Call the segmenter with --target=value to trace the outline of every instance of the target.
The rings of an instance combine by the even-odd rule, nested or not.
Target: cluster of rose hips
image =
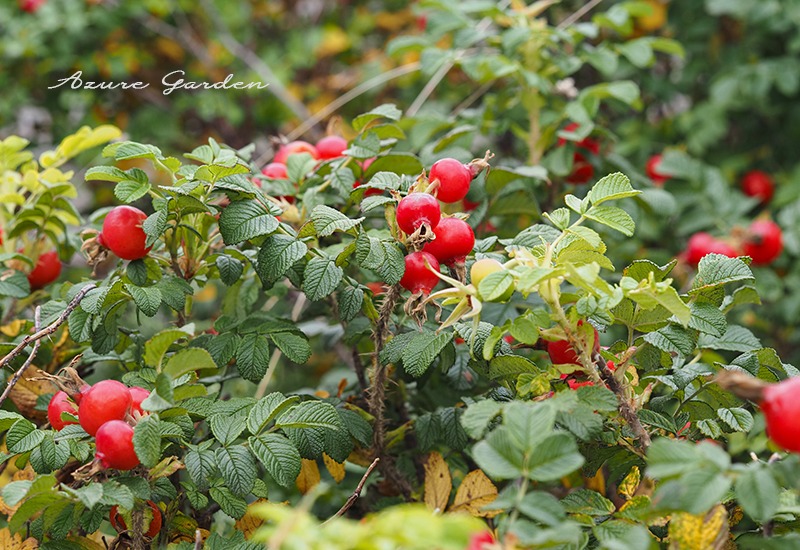
[[[729,241],[724,241],[705,232],[695,233],[689,240],[683,256],[687,263],[695,267],[705,255],[712,253],[721,254],[730,257],[735,257],[743,255],[751,257],[753,265],[769,265],[780,256],[783,249],[783,241],[781,228],[773,221],[766,218],[753,221],[745,230],[739,228],[735,229]]]
[[[139,465],[139,460],[134,450],[133,439],[134,430],[131,424],[146,413],[142,410],[141,403],[151,393],[140,387],[128,387],[116,380],[104,380],[92,385],[85,385],[78,391],[68,395],[63,389],[54,394],[49,403],[47,411],[48,419],[54,430],[60,431],[67,425],[78,424],[90,435],[95,437],[95,452],[96,460],[102,467],[123,470],[129,470]]]
[[[405,258],[405,272],[400,281],[401,286],[414,293],[429,294],[439,281],[437,274],[441,263],[453,267],[457,264],[464,264],[467,255],[472,252],[475,242],[475,236],[471,227],[463,220],[457,217],[442,217],[440,203],[456,203],[463,200],[470,188],[471,182],[476,174],[470,166],[452,158],[445,158],[433,163],[428,177],[430,185],[425,192],[413,191],[400,200],[396,210],[396,219],[398,227],[407,235],[422,235],[426,241],[421,250],[412,251]]]

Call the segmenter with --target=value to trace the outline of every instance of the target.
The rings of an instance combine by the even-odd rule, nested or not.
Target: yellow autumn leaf
[[[296,485],[303,495],[308,492],[320,482],[320,472],[316,461],[306,459],[302,459],[301,471],[296,480]]]
[[[235,523],[235,529],[242,532],[247,539],[249,539],[253,532],[257,529],[264,523],[263,519],[253,514],[252,511],[253,507],[268,502],[268,499],[258,499],[249,505],[246,514]]]
[[[0,331],[3,334],[12,338],[17,336],[20,332],[22,328],[25,324],[25,321],[21,319],[17,319],[1,327],[0,326]]]
[[[345,468],[343,463],[339,463],[334,460],[329,456],[327,454],[323,454],[323,460],[326,468],[335,481],[339,483],[344,479],[345,475]]]
[[[498,494],[497,488],[485,474],[482,470],[473,470],[467,474],[457,490],[453,504],[449,511],[454,512],[465,511],[475,516],[484,517],[490,517],[498,514],[501,510],[491,511],[483,511],[482,508],[496,499]]]
[[[432,452],[426,461],[424,467],[425,472],[424,493],[424,502],[431,510],[438,511],[443,511],[447,506],[452,486],[452,480],[449,468],[439,452]]]
[[[54,387],[50,382],[43,380],[31,380],[31,378],[40,378],[45,372],[35,366],[30,366],[9,393],[9,397],[14,404],[25,417],[35,421],[42,422],[47,418],[46,411],[37,410],[35,408],[39,396],[49,393],[54,393]]]
[[[592,478],[586,478],[585,487],[588,489],[596,491],[602,494],[606,494],[606,481],[604,473],[601,467]]]
[[[87,126],[82,127],[74,134],[66,137],[59,145],[55,151],[50,151],[43,154],[40,158],[40,162],[44,167],[57,166],[85,151],[96,146],[105,144],[115,139],[120,138],[122,134],[120,130],[114,126],[110,125],[102,125],[93,129]]]
[[[638,466],[633,466],[629,472],[620,483],[618,489],[618,493],[628,499],[632,498],[639,486],[641,479],[641,475]]]
[[[696,515],[685,513],[674,514],[669,525],[669,550],[720,550],[727,544],[729,531],[726,509],[722,505],[718,505],[705,514]]]
[[[0,530],[0,547],[4,550],[36,550],[38,547],[38,543],[35,538],[30,538],[23,540],[21,535],[19,533],[12,535],[7,527]]]

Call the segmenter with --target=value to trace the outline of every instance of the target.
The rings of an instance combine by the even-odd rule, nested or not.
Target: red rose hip
[[[475,242],[475,237],[472,228],[463,220],[451,217],[442,219],[434,229],[435,239],[425,244],[423,250],[435,256],[438,261],[449,265],[458,262],[463,262],[466,256],[472,252]]]
[[[62,419],[62,413],[67,413],[78,416],[78,409],[75,403],[69,399],[68,395],[63,391],[58,391],[52,397],[48,405],[47,414],[48,420],[55,431],[61,431],[67,425],[78,424],[77,421]]]
[[[31,290],[38,290],[57,280],[62,270],[62,265],[57,252],[53,250],[40,255],[33,270],[27,275]]]
[[[402,199],[397,206],[396,217],[398,225],[403,232],[411,234],[424,224],[433,230],[440,221],[441,215],[441,209],[439,203],[436,198],[429,194],[425,193],[411,193]]]
[[[96,449],[95,456],[105,468],[111,468],[121,470],[129,470],[137,466],[140,462],[135,452],[132,439],[134,432],[133,428],[125,422],[120,420],[112,420],[105,423],[96,431]]]
[[[432,289],[438,284],[439,278],[432,270],[438,271],[440,266],[436,258],[430,253],[423,251],[418,251],[410,254],[405,257],[405,269],[404,274],[399,283],[402,287],[415,293],[420,292],[424,294],[429,294]]]
[[[89,435],[95,435],[103,424],[112,420],[123,420],[130,411],[132,401],[131,394],[127,386],[115,380],[103,380],[93,385],[89,390],[84,393],[79,406],[79,414],[80,424]]]
[[[774,222],[770,220],[755,220],[749,227],[747,231],[748,234],[743,243],[743,250],[744,254],[751,257],[754,265],[766,265],[771,263],[780,256],[783,248],[782,232],[779,226]]]
[[[348,144],[346,140],[340,136],[331,135],[323,138],[318,141],[315,146],[319,156],[319,159],[324,160],[339,158],[344,156],[344,152],[347,148]]]
[[[744,194],[753,197],[759,198],[762,203],[768,203],[771,199],[774,193],[774,184],[770,175],[760,170],[753,170],[745,174],[742,178],[741,183],[741,187]]]
[[[436,191],[436,197],[443,202],[448,203],[454,203],[463,199],[467,194],[469,190],[472,178],[472,174],[468,166],[453,158],[444,158],[434,163],[430,170],[429,179],[431,182],[438,181],[438,187]]]
[[[143,534],[148,538],[154,538],[160,532],[162,524],[162,514],[160,510],[153,501],[148,500],[147,504],[150,510],[145,510],[145,523],[149,519],[148,530]],[[109,520],[113,528],[120,533],[127,531],[128,529],[126,522],[120,513],[117,505],[113,505],[109,513]],[[152,519],[147,517],[149,512],[152,516]]]
[[[272,162],[286,164],[288,157],[295,154],[308,153],[316,160],[320,158],[319,152],[317,150],[312,144],[304,141],[294,141],[281,146],[276,153]]]
[[[150,396],[150,392],[143,388],[134,386],[129,388],[129,392],[131,396],[131,414],[138,413],[140,415],[149,414],[141,408],[141,404],[143,400]]]
[[[646,172],[649,178],[653,181],[655,185],[660,187],[664,185],[664,183],[670,179],[670,176],[664,173],[659,170],[662,159],[662,155],[658,154],[650,157],[646,164]]]
[[[102,232],[105,245],[118,257],[125,260],[133,260],[140,259],[146,256],[150,250],[146,245],[146,235],[141,225],[147,217],[145,213],[134,207],[123,205],[116,207],[109,212],[104,220]]]
[[[273,162],[266,165],[262,170],[262,174],[267,177],[273,179],[288,179],[288,174],[286,165],[277,162]]]
[[[789,451],[800,452],[800,398],[800,377],[795,377],[783,381],[777,384],[772,384],[764,387],[763,399],[760,405],[765,415],[767,435],[779,446]]]

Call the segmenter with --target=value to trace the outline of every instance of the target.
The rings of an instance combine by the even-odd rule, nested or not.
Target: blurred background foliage
[[[255,143],[255,157],[262,163],[270,158],[275,135],[317,140],[333,121],[333,131],[352,138],[352,131],[341,123],[381,103],[395,103],[407,114],[408,145],[428,166],[441,152],[430,145],[450,132],[445,151],[469,159],[491,148],[499,166],[531,166],[531,153],[525,142],[525,87],[552,86],[545,79],[520,85],[510,48],[514,45],[513,22],[504,19],[499,8],[510,5],[526,18],[539,4],[518,1],[284,0],[46,0],[31,13],[19,7],[30,2],[10,0],[0,3],[0,137],[19,134],[43,149],[83,125],[116,124],[133,140],[155,143],[165,151],[189,150],[211,137],[238,148]],[[762,297],[768,306],[740,320],[789,361],[800,362],[794,325],[800,313],[800,170],[795,148],[799,113],[794,107],[800,87],[800,0],[710,0],[578,1],[546,3],[545,19],[561,33],[585,33],[586,41],[563,40],[565,52],[550,51],[551,60],[570,78],[544,94],[549,99],[604,82],[633,81],[639,90],[629,101],[604,102],[591,121],[602,152],[590,158],[596,176],[620,169],[649,194],[637,217],[638,239],[617,242],[617,266],[639,256],[664,261],[684,251],[689,236],[701,230],[729,240],[757,217],[771,217],[783,228],[785,251],[775,264],[755,268]],[[490,203],[471,218],[484,234],[513,234],[569,193],[582,194],[562,178],[530,178],[527,200],[501,201],[513,188],[489,197],[480,186],[469,198]],[[163,75],[181,69],[187,81],[214,82],[234,73],[234,80],[270,82],[269,90],[161,92]],[[80,69],[85,80],[148,82],[147,90],[78,90],[47,87]],[[776,181],[776,195],[768,205],[740,193],[740,177],[753,168],[767,171]],[[661,152],[672,179],[660,188],[646,176],[645,162]],[[562,101],[543,105],[543,123],[570,119]],[[85,210],[113,203],[111,192],[99,187],[88,198]],[[553,173],[559,157],[551,134],[541,164]],[[570,65],[579,54],[588,62]]]

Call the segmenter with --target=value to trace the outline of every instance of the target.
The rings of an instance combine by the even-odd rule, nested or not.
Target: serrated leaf
[[[246,418],[244,414],[240,413],[234,414],[215,414],[208,418],[212,433],[217,440],[223,445],[230,445],[239,437],[246,427]]]
[[[257,237],[271,234],[278,228],[279,222],[271,213],[256,201],[248,200],[240,200],[230,204],[220,213],[219,224],[220,233],[226,245],[236,244]]]
[[[346,286],[338,293],[338,300],[339,312],[341,319],[345,322],[351,322],[361,310],[364,298],[364,292],[359,288]]]
[[[762,345],[749,329],[736,325],[730,325],[722,336],[718,338],[705,334],[701,335],[697,346],[704,349],[712,349],[745,352],[761,349]]]
[[[234,519],[238,519],[245,515],[247,511],[247,502],[243,498],[233,494],[230,490],[225,487],[213,487],[208,491],[211,498],[220,505],[220,509],[226,514]]]
[[[220,274],[220,279],[225,285],[230,286],[237,282],[242,275],[244,266],[242,262],[236,258],[226,254],[220,254],[216,259],[216,265]]]
[[[352,122],[353,129],[357,132],[361,132],[366,126],[377,119],[384,118],[394,121],[399,120],[402,115],[402,111],[397,108],[395,104],[383,104],[362,115],[357,116]]]
[[[278,332],[269,334],[270,338],[286,357],[295,363],[299,364],[303,364],[310,358],[312,351],[307,339],[297,334],[288,332]]]
[[[331,258],[315,257],[308,262],[304,271],[303,288],[308,298],[313,301],[319,300],[329,295],[337,288],[343,277],[344,272]]]
[[[698,267],[698,272],[693,282],[690,294],[694,294],[713,287],[733,282],[742,281],[748,281],[754,279],[752,272],[747,264],[739,258],[730,258],[723,255],[713,253],[705,255],[700,261]]]
[[[161,453],[159,421],[156,415],[146,415],[138,422],[134,428],[133,443],[136,454],[143,465],[151,468],[157,465],[161,457]]]
[[[217,449],[215,454],[219,470],[226,484],[233,494],[243,496],[249,494],[254,485],[257,473],[254,461],[248,449],[242,446],[239,445],[230,447],[222,447]]]
[[[266,373],[269,361],[269,345],[266,337],[257,333],[250,333],[243,337],[239,348],[236,352],[236,361],[237,367],[242,377],[249,381],[256,382],[260,381]]]
[[[247,420],[247,427],[251,434],[256,435],[270,422],[278,415],[299,401],[299,396],[295,396],[287,397],[278,392],[274,392],[259,400],[250,411]]]
[[[741,473],[736,480],[734,487],[738,502],[746,513],[758,522],[764,522],[770,520],[778,510],[781,490],[778,484],[768,469],[757,465],[751,465],[748,469]]]
[[[595,205],[583,215],[589,219],[607,226],[620,232],[627,236],[633,236],[635,229],[635,223],[629,214],[621,208],[614,206],[597,206]]]
[[[251,450],[270,476],[278,483],[286,488],[291,487],[300,473],[301,467],[301,457],[296,447],[283,435],[271,433],[249,438],[249,442]]]
[[[320,401],[305,401],[291,408],[277,417],[276,423],[276,427],[284,429],[289,428],[320,428],[337,431],[340,431],[343,427],[335,408],[328,403]]]
[[[216,369],[217,366],[210,354],[205,349],[197,348],[189,348],[180,351],[169,358],[163,372],[170,376],[175,380],[187,373],[207,369]]]
[[[497,488],[485,474],[480,470],[473,470],[466,475],[459,486],[449,511],[454,512],[465,511],[474,516],[482,517],[498,513],[484,510],[483,507],[493,502],[497,498],[498,492]]]
[[[337,231],[347,231],[359,225],[364,219],[363,217],[354,219],[349,218],[337,210],[325,205],[318,205],[311,211],[310,218],[318,236],[323,237],[329,236]]]
[[[691,317],[689,320],[689,327],[711,335],[717,337],[721,337],[727,329],[727,321],[724,315],[720,309],[711,304],[701,302],[691,304]]]
[[[718,417],[734,431],[743,432],[748,432],[752,429],[754,422],[752,414],[745,409],[737,407],[732,408],[721,408],[717,410]]]
[[[134,302],[139,310],[147,316],[152,317],[157,313],[162,300],[162,295],[160,290],[155,287],[140,287],[130,284],[125,284],[125,287],[132,297]]]
[[[618,172],[606,176],[600,179],[590,190],[588,195],[594,207],[610,200],[617,200],[638,195],[642,192],[632,188],[629,178],[623,174]]]
[[[257,259],[257,273],[263,281],[271,283],[276,281],[285,275],[294,264],[305,256],[308,251],[307,246],[303,242],[291,237],[282,235],[273,235],[265,240],[259,251]]]
[[[644,337],[645,341],[653,345],[659,349],[668,353],[675,352],[685,356],[691,355],[695,348],[695,341],[691,333],[677,325],[671,324],[656,331],[648,333]]]
[[[434,332],[429,331],[419,333],[414,336],[403,350],[401,356],[404,370],[411,375],[415,377],[422,376],[448,343],[452,341],[452,333],[443,332],[438,334]]]
[[[16,454],[24,453],[32,450],[40,445],[45,436],[45,432],[37,429],[34,424],[26,420],[18,420],[10,428],[6,436],[6,445],[9,452]]]

